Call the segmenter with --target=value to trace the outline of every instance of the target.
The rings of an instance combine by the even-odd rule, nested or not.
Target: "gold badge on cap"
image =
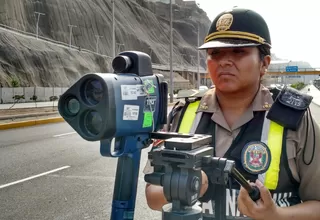
[[[216,24],[216,29],[219,31],[224,31],[228,30],[231,26],[233,22],[233,15],[229,13],[222,15],[218,20]]]

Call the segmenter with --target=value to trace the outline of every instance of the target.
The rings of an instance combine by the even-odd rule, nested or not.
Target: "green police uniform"
[[[190,133],[211,134],[213,138],[212,143],[215,150],[215,156],[235,160],[237,169],[248,179],[252,181],[259,179],[271,192],[274,200],[278,206],[291,206],[309,200],[320,200],[320,191],[317,186],[320,180],[320,143],[319,138],[315,138],[319,133],[319,127],[313,119],[308,108],[312,98],[291,89],[285,89],[279,93],[275,101],[270,91],[261,85],[251,105],[239,120],[230,128],[227,123],[216,99],[215,89],[211,89],[200,99],[178,103],[170,114],[167,129],[171,131]],[[199,49],[204,49],[220,47],[242,47],[264,45],[271,48],[271,41],[267,25],[262,17],[252,10],[235,8],[219,14],[212,24],[204,43]],[[246,220],[246,216],[241,216],[237,208],[237,197],[240,187],[236,182],[231,180],[231,186],[226,193],[226,216],[239,216]],[[214,210],[217,193],[213,187],[200,199],[205,219],[214,219]],[[149,162],[145,168],[144,173],[153,172]]]

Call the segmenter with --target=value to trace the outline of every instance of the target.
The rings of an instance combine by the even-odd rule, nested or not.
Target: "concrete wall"
[[[30,98],[34,95],[38,96],[37,97],[37,101],[50,101],[50,97],[53,96],[58,96],[58,97],[64,93],[68,88],[60,88],[52,87],[54,88],[44,87],[19,87],[15,88],[0,88],[0,103],[4,104],[5,103],[13,103],[14,101],[13,97],[16,95],[24,95],[25,99],[20,101],[21,102],[34,102]]]

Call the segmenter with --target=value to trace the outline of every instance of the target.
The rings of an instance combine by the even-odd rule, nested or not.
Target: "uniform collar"
[[[252,103],[250,108],[251,108],[253,112],[258,111],[264,111],[269,110],[273,102],[272,96],[270,92],[267,88],[262,85],[260,85],[260,87]],[[210,89],[203,97],[198,108],[198,112],[203,112],[214,113],[221,110],[215,93],[215,89]]]

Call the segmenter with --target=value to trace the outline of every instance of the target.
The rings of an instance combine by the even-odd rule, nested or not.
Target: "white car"
[[[199,92],[200,91],[208,90],[208,87],[206,86],[200,86],[199,88]]]

